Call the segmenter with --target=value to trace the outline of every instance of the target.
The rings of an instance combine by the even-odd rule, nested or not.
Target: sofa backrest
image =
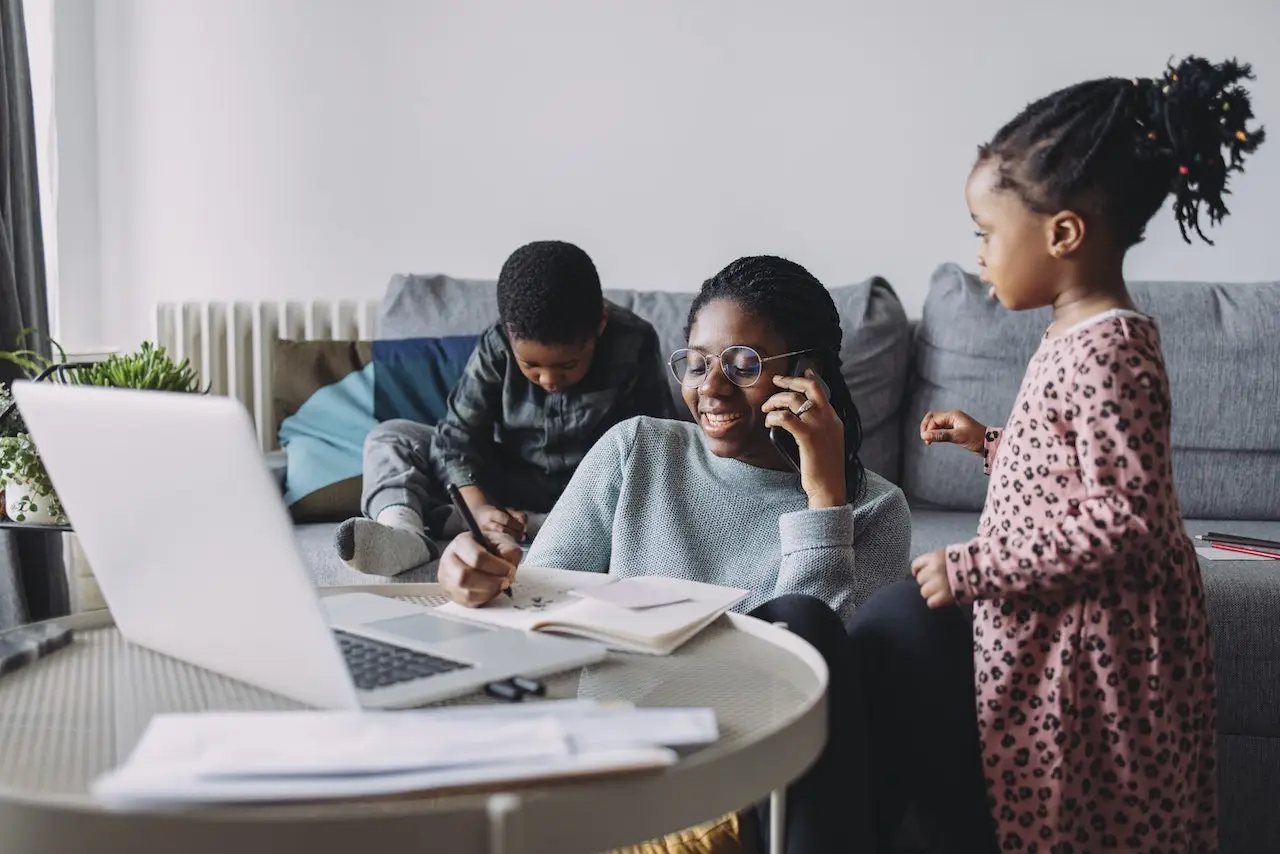
[[[881,278],[873,278],[861,283],[829,289],[842,318],[844,334],[841,352],[843,373],[861,416],[864,434],[861,456],[866,467],[896,482],[901,464],[901,434],[899,422],[910,357],[910,334],[905,312],[891,286]],[[491,280],[464,280],[442,275],[397,275],[389,282],[378,319],[377,338],[392,339],[477,334],[497,319],[496,283]],[[648,320],[656,329],[664,355],[684,346],[684,328],[694,294],[689,292],[606,290],[606,299]],[[677,411],[687,418],[687,411],[674,378],[668,378]]]
[[[1185,516],[1206,519],[1280,519],[1280,418],[1276,417],[1276,402],[1280,400],[1280,337],[1275,331],[1280,312],[1280,283],[1236,284],[1135,282],[1128,286],[1138,308],[1158,321],[1173,395],[1172,435],[1175,481]],[[903,420],[903,488],[916,504],[959,510],[981,510],[988,482],[970,454],[950,446],[925,447],[918,439],[918,426],[927,410],[963,409],[986,424],[1002,425],[1010,413],[1028,363],[1051,320],[1051,309],[1012,313],[987,296],[987,287],[955,264],[945,264],[935,272],[914,340],[911,386]]]

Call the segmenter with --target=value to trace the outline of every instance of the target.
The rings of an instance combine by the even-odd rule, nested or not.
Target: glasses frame
[[[760,364],[776,360],[815,352],[816,348],[808,348],[766,357],[761,356],[755,348],[744,345],[729,345],[718,355],[710,354],[696,348],[682,348],[674,352],[668,360],[668,366],[672,375],[682,387],[697,389],[703,387],[711,375],[710,367],[698,383],[691,385],[676,374],[675,363],[680,355],[696,352],[703,356],[709,363],[714,361],[728,380],[737,387],[748,388],[756,384],[764,372],[759,373],[748,383],[743,384],[735,381],[723,368],[723,356],[730,350],[746,350],[755,354]]]

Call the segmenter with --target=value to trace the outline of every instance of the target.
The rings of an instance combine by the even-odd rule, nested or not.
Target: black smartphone
[[[781,427],[771,427],[769,433],[770,441],[796,472],[800,474],[801,468],[800,452],[794,436],[787,430]],[[795,377],[803,376],[807,369],[813,369],[816,376],[818,372],[818,365],[811,355],[800,355],[791,359],[788,364],[787,375]],[[829,396],[829,388],[819,374],[816,379],[824,392]]]

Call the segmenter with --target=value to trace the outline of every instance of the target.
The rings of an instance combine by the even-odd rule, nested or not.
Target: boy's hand
[[[939,608],[956,603],[947,571],[945,551],[940,549],[920,556],[913,562],[912,570],[920,589],[921,594],[930,608]]]
[[[931,412],[924,416],[920,429],[921,440],[927,445],[939,442],[956,444],[978,454],[983,453],[987,428],[962,411]]]
[[[520,511],[506,511],[496,506],[489,504],[485,504],[476,509],[473,514],[481,530],[488,534],[506,535],[518,542],[522,542],[525,537],[527,526],[527,513]]]
[[[468,531],[459,535],[449,544],[441,558],[437,574],[438,581],[453,602],[469,607],[479,607],[491,601],[510,585],[523,554],[518,544],[509,536],[502,534],[491,537],[501,556],[496,557],[488,553]]]

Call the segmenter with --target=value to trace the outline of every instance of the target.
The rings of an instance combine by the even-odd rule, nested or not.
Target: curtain
[[[48,311],[37,177],[36,144],[30,78],[22,0],[0,0],[0,349],[11,350],[22,329],[34,328],[39,333],[25,342],[28,347],[49,352]],[[0,628],[64,613],[68,608],[67,585],[61,557],[61,535],[46,532],[0,530]],[[14,379],[17,368],[0,361],[0,382]]]

